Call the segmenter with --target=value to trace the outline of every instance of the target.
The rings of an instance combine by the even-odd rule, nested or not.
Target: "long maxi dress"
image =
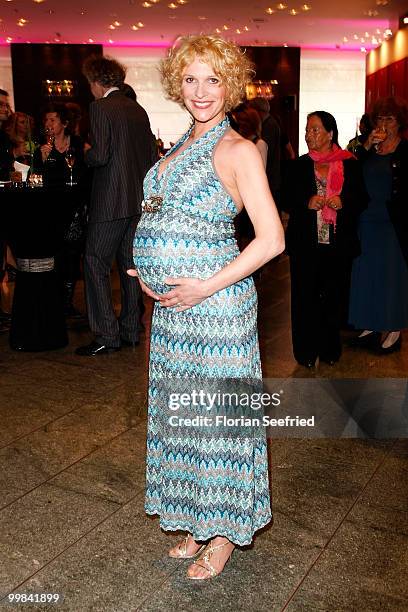
[[[162,529],[189,531],[196,540],[206,540],[217,535],[226,537],[238,546],[250,544],[254,533],[271,520],[268,478],[267,451],[265,434],[242,436],[208,436],[189,430],[183,435],[173,435],[160,426],[168,399],[163,392],[163,382],[191,381],[205,378],[222,381],[228,379],[262,379],[257,330],[257,296],[252,277],[247,277],[210,297],[182,313],[155,303],[151,330],[145,511],[149,514],[159,514]],[[136,232],[134,243],[135,266],[141,279],[155,292],[162,294],[171,289],[164,282],[165,277],[183,277],[208,278],[237,257],[239,252],[235,238],[233,220],[237,213],[236,205],[221,183],[213,164],[213,155],[218,142],[229,128],[228,119],[224,119],[172,160],[160,174],[160,160],[147,174],[144,185],[145,202],[158,195],[163,199],[156,211],[143,213]],[[191,128],[167,154],[171,154],[179,148],[191,133]]]

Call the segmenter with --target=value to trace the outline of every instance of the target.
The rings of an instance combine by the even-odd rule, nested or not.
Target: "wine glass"
[[[73,182],[73,169],[75,162],[75,154],[73,149],[72,148],[68,148],[65,154],[65,160],[68,167],[70,171],[70,182],[66,184],[70,186],[77,184]]]
[[[52,128],[45,128],[46,144],[51,145],[49,146],[54,147],[55,143],[55,136]],[[52,153],[50,153],[44,162],[55,161],[53,157],[52,158]]]
[[[375,150],[378,152],[381,144],[387,137],[387,133],[386,128],[384,123],[377,123],[377,125],[375,128],[373,135],[373,141]]]

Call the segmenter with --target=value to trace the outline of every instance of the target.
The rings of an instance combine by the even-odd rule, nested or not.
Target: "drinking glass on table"
[[[73,169],[75,162],[75,154],[73,148],[68,148],[65,154],[65,160],[68,167],[70,171],[70,181],[66,183],[68,185],[72,187],[76,184],[73,180]]]

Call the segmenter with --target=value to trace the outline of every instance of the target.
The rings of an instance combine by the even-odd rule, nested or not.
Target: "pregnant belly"
[[[159,294],[167,293],[171,287],[165,283],[166,277],[208,278],[231,261],[238,255],[238,251],[235,239],[230,239],[214,242],[206,241],[206,234],[198,236],[186,231],[181,232],[179,226],[175,232],[161,226],[160,231],[154,231],[143,222],[143,216],[136,232],[134,242],[134,258],[135,266],[142,281],[155,292]]]

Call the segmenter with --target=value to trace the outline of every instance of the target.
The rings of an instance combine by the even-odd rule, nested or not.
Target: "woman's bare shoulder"
[[[236,159],[237,154],[240,158],[259,154],[258,153],[256,146],[250,141],[246,139],[234,130],[230,129],[225,134],[220,142],[219,151],[222,155],[228,156],[230,160]]]

